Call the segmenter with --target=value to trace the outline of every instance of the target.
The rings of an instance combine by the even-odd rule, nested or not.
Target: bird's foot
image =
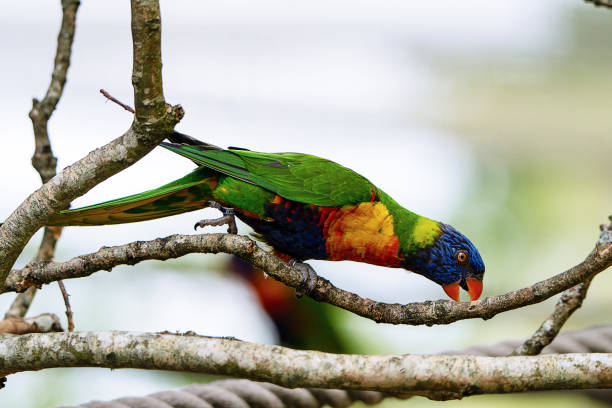
[[[236,234],[238,233],[235,217],[235,212],[233,208],[225,207],[214,201],[207,201],[206,206],[218,209],[222,212],[223,216],[215,219],[204,219],[197,222],[194,226],[194,230],[197,230],[198,227],[202,228],[206,226],[215,226],[228,225],[228,230],[226,231],[230,234]]]
[[[315,271],[310,265],[306,263],[300,262],[292,258],[288,263],[293,267],[298,270],[302,273],[302,281],[295,291],[296,298],[301,298],[304,294],[309,295],[314,289],[316,285],[318,276]]]

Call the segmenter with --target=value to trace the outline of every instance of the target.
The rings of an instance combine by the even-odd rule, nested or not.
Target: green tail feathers
[[[61,211],[48,225],[61,226],[77,226],[119,224],[149,220],[196,210],[203,208],[206,202],[212,198],[212,189],[217,182],[217,178],[214,172],[204,167],[199,167],[184,177],[155,189],[141,193],[81,208]]]

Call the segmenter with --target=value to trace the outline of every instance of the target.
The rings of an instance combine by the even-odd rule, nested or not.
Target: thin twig
[[[70,62],[73,42],[76,26],[76,16],[80,1],[64,1],[62,5],[62,21],[58,36],[52,78],[44,98],[41,102],[33,98],[33,105],[29,115],[32,122],[35,141],[35,151],[31,159],[32,164],[39,174],[43,184],[56,175],[57,158],[53,154],[47,127],[48,122],[62,95]],[[61,227],[45,227],[42,241],[34,261],[52,260],[56,243],[61,233]],[[18,295],[6,313],[5,317],[19,318],[25,316],[36,293],[36,288],[34,287]]]
[[[106,91],[104,89],[100,89],[100,93],[106,97],[109,100],[117,104],[126,110],[132,113],[133,115],[136,111],[130,106],[123,103],[117,99],[115,98]]]
[[[73,333],[74,329],[73,314],[71,308],[69,300],[69,296],[70,296],[67,291],[62,280],[60,280],[57,282],[63,297],[66,309],[66,313],[68,324],[68,331]]]
[[[583,282],[563,292],[560,298],[557,302],[552,313],[547,317],[533,335],[513,351],[510,355],[536,355],[540,353],[542,349],[551,343],[555,338],[565,323],[573,313],[581,306],[586,295],[591,281],[591,277]]]
[[[552,313],[543,322],[533,335],[512,351],[511,355],[537,355],[554,340],[565,323],[573,313],[576,310],[581,307],[582,303],[585,298],[593,276],[591,276],[579,284],[566,290],[561,296],[556,304]],[[600,236],[596,244],[594,253],[601,258],[606,256],[612,250],[612,215],[609,216],[610,224],[606,225],[604,224],[600,225]]]
[[[52,262],[31,264],[20,270],[12,270],[2,291],[20,291],[32,285],[46,284],[61,279],[84,277],[101,270],[110,270],[117,265],[126,264],[132,265],[145,260],[154,259],[163,260],[180,257],[190,253],[227,253],[234,254],[264,271],[275,279],[295,288],[301,284],[303,278],[301,272],[257,246],[255,242],[246,237],[228,234],[206,234],[202,235],[175,235],[150,241],[141,241],[119,246],[102,248],[97,252],[76,257],[64,262]],[[500,296],[488,297],[480,301],[470,302],[457,302],[442,300],[431,302],[400,304],[388,304],[374,301],[335,287],[326,279],[318,277],[315,287],[309,296],[318,301],[329,303],[378,322],[415,325],[447,324],[459,320],[474,318],[490,318],[499,313],[540,302],[588,279],[612,265],[612,250],[601,256],[598,251],[593,251],[583,262],[564,272],[525,288],[516,290]]]

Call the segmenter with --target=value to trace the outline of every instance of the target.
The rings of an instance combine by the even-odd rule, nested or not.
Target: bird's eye
[[[460,263],[464,263],[467,261],[468,257],[467,253],[463,251],[458,251],[456,254],[456,260]]]

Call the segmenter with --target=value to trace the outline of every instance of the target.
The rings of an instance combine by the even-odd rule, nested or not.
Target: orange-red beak
[[[447,285],[444,285],[443,288],[447,295],[452,299],[458,302],[460,302],[460,287],[459,282],[455,282]]]
[[[473,278],[469,278],[465,281],[468,288],[468,293],[470,297],[470,302],[478,299],[482,293],[483,287],[482,281]],[[458,302],[460,301],[460,287],[459,282],[455,282],[447,285],[444,285],[443,288],[446,294],[452,299]]]
[[[482,281],[473,278],[469,278],[465,280],[468,287],[468,292],[471,301],[478,300],[483,290],[483,285]]]

